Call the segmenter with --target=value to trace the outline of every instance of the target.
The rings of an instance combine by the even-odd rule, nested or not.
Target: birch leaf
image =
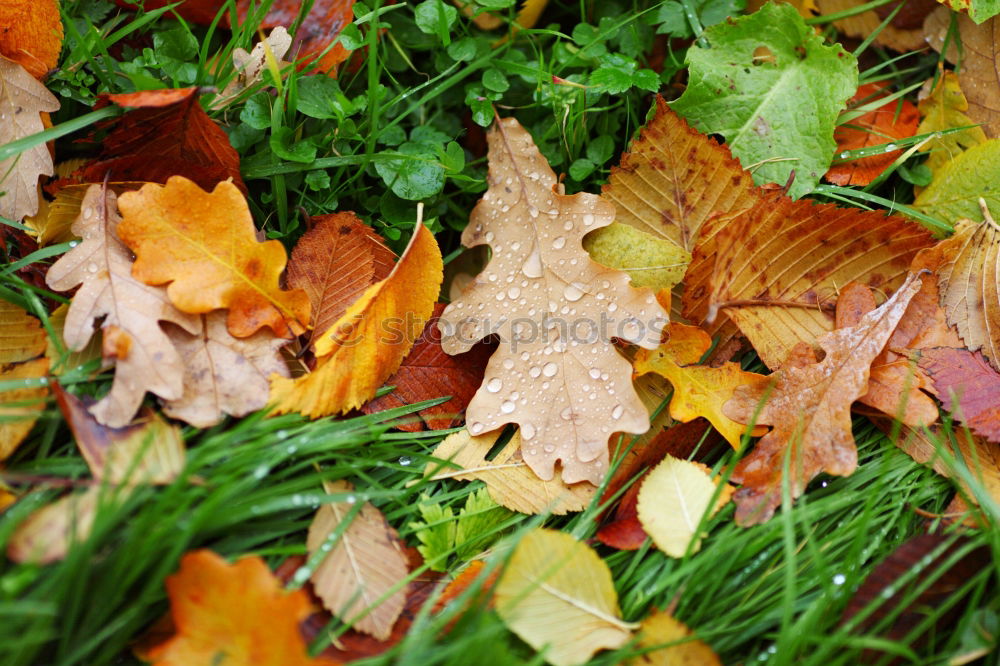
[[[1000,139],[990,139],[983,143],[970,147],[940,168],[930,185],[923,190],[911,206],[946,223],[952,224],[967,219],[979,222],[985,219],[979,200],[985,201],[990,210],[1000,211],[1000,192],[993,186],[1000,171]]]
[[[945,71],[928,97],[919,102],[918,108],[923,118],[917,130],[916,134],[930,134],[960,127],[968,128],[959,132],[931,138],[924,144],[924,148],[929,154],[926,164],[936,178],[946,164],[966,150],[985,142],[987,138],[982,128],[966,115],[969,109],[969,104],[962,90],[958,76],[954,72]]]
[[[507,626],[523,640],[537,650],[545,650],[544,659],[555,666],[570,666],[586,663],[598,650],[618,648],[628,642],[635,625],[622,621],[617,596],[607,564],[588,546],[578,541],[568,534],[543,528],[534,528],[520,540],[495,588],[496,610]]]
[[[931,376],[935,395],[941,400],[945,408],[955,413],[956,418],[970,428],[972,432],[993,442],[1000,442],[1000,405],[996,399],[1000,394],[1000,374],[989,365],[981,354],[964,349],[942,348],[922,350],[919,360],[920,367]]]
[[[598,484],[608,469],[608,439],[613,432],[645,433],[649,426],[648,415],[631,385],[628,362],[613,349],[611,335],[647,347],[656,346],[667,317],[651,292],[631,289],[627,275],[595,264],[580,245],[584,234],[612,223],[614,206],[595,195],[584,193],[567,196],[556,192],[556,177],[527,132],[513,119],[502,119],[489,132],[489,188],[475,208],[461,240],[466,247],[489,243],[493,253],[490,263],[466,292],[444,310],[441,325],[443,349],[451,355],[467,351],[476,341],[495,333],[501,344],[488,363],[485,380],[466,410],[469,430],[474,436],[517,422],[524,442],[523,458],[536,474],[547,480],[553,478],[557,461],[562,463],[562,479],[568,483],[587,480]],[[570,330],[569,323],[583,323],[586,330]]]
[[[405,604],[406,590],[404,585],[382,602],[378,601],[408,574],[407,560],[395,531],[386,521],[382,513],[369,502],[365,502],[361,509],[311,576],[315,591],[327,609],[346,622],[351,622],[354,629],[370,634],[380,640],[387,640]],[[341,525],[351,507],[349,502],[333,502],[320,507],[309,528],[307,546],[310,556],[323,549],[330,534]],[[327,494],[352,492],[353,487],[345,481],[337,481],[325,487]],[[368,613],[356,621],[351,619],[362,613]]]

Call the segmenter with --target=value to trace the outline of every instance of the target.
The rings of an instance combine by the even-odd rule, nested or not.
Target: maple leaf
[[[312,418],[356,409],[372,398],[384,381],[398,369],[432,312],[443,276],[443,264],[440,251],[432,233],[419,221],[408,247],[390,274],[383,280],[369,287],[315,343],[317,363],[314,371],[297,379],[272,378],[272,399],[278,413],[298,412]]]
[[[861,6],[865,4],[864,0],[815,0],[817,7],[823,15],[847,14],[847,16],[834,21],[833,25],[846,35],[864,40],[875,34],[874,43],[885,46],[901,52],[920,50],[925,48],[922,28],[922,19],[928,9],[928,5],[933,6],[935,0],[909,0],[897,15],[899,17],[912,7],[925,6],[916,10],[920,17],[916,24],[904,22],[899,26],[895,20],[882,27],[884,17],[874,10],[858,11]]]
[[[309,322],[310,306],[307,295],[301,290],[281,290],[278,280],[286,265],[286,252],[278,240],[259,242],[247,203],[240,191],[231,182],[219,182],[211,192],[204,191],[195,183],[180,176],[172,176],[165,185],[147,184],[138,191],[124,193],[118,202],[124,217],[118,229],[119,236],[137,254],[132,274],[149,285],[165,285],[171,301],[180,311],[197,314],[228,307],[227,327],[235,337],[248,337],[266,325],[283,338],[304,332]]]
[[[669,613],[663,610],[652,614],[642,622],[638,632],[639,638],[637,647],[646,650],[641,656],[628,662],[629,666],[722,666],[721,660],[707,644],[693,637],[693,632]]]
[[[1000,406],[997,402],[997,397],[1000,393],[1000,374],[990,366],[980,352],[945,347],[922,350],[919,357],[919,365],[932,379],[934,392],[948,410],[954,412],[956,417],[976,434],[995,442],[1000,442]]]
[[[181,559],[179,571],[165,579],[176,631],[173,637],[149,650],[148,654],[155,666],[186,666],[215,663],[222,659],[237,664],[253,664],[257,666],[334,666],[337,662],[324,658],[310,658],[298,624],[310,614],[310,603],[306,593],[300,589],[285,593],[260,557],[245,556],[231,565],[209,549],[187,552]]]
[[[765,364],[774,369],[798,342],[813,343],[819,336],[833,329],[832,309],[837,288],[852,281],[864,282],[874,289],[891,290],[900,286],[917,251],[932,244],[930,232],[902,217],[789,199],[780,193],[771,193],[741,215],[716,217],[704,225],[685,279],[684,313],[693,323],[712,319],[715,312],[723,311],[749,340]]]
[[[115,193],[93,184],[85,195],[80,215],[71,229],[83,241],[53,264],[47,274],[47,285],[58,291],[66,291],[81,285],[70,305],[63,334],[66,345],[72,351],[84,350],[93,334],[93,323],[102,317],[103,355],[107,361],[115,361],[116,371],[110,392],[90,409],[100,423],[114,427],[124,426],[132,419],[147,390],[165,399],[179,399],[183,392],[183,361],[160,326],[160,321],[170,321],[194,334],[201,328],[199,319],[178,311],[169,301],[165,290],[146,285],[133,278],[131,253],[119,239],[118,230],[120,222]]]
[[[775,426],[736,467],[731,479],[744,485],[735,494],[737,524],[749,525],[767,521],[781,503],[783,459],[787,453],[792,478],[788,480],[792,500],[800,495],[809,481],[822,471],[843,476],[851,474],[857,465],[857,453],[851,431],[850,405],[867,391],[870,366],[884,347],[920,286],[920,279],[912,274],[884,305],[862,317],[858,325],[824,334],[816,342],[826,355],[817,363],[813,349],[804,344],[794,349],[785,364],[775,373],[772,387],[737,387],[734,398],[724,405],[724,414],[737,421]]]
[[[0,25],[5,26],[0,36],[0,55],[20,65],[34,78],[41,79],[57,66],[63,39],[63,27],[61,22],[59,5],[56,0],[7,0],[0,4]]]
[[[0,146],[45,130],[40,112],[53,112],[61,108],[58,100],[20,65],[0,56]],[[0,162],[0,216],[16,221],[37,212],[39,203],[38,181],[40,176],[54,174],[54,166],[48,147],[44,144],[40,144]]]
[[[229,178],[242,192],[247,191],[240,174],[239,155],[229,142],[228,135],[201,108],[196,86],[182,89],[146,91],[103,96],[102,100],[133,109],[97,127],[107,132],[97,156],[72,173],[71,179],[86,183],[103,181],[108,172],[113,180],[166,183],[171,176],[183,176],[195,182],[206,191]]]
[[[0,391],[0,461],[9,457],[28,434],[45,406],[44,399],[48,392],[45,376],[49,368],[48,358],[37,358],[45,351],[47,335],[37,319],[28,315],[24,309],[0,298],[0,381],[23,380],[24,387]]]
[[[490,460],[485,459],[502,434],[502,430],[477,436],[470,435],[467,429],[447,436],[431,454],[440,461],[428,463],[423,472],[433,480],[452,479],[467,481],[480,480],[484,482],[491,498],[500,505],[517,512],[528,514],[549,513],[559,515],[584,510],[589,504],[596,490],[592,485],[584,483],[570,485],[558,478],[547,480],[540,479],[524,462],[520,432],[515,432],[499,453]]]
[[[936,85],[928,96],[919,102],[918,107],[923,118],[917,130],[917,134],[933,134],[946,130],[964,127],[960,132],[939,136],[933,136],[924,145],[924,149],[930,154],[925,164],[933,173],[936,180],[946,164],[964,151],[987,141],[987,137],[981,128],[966,115],[969,109],[969,104],[962,90],[958,77],[954,72],[947,71],[942,73]]]
[[[273,29],[266,39],[259,41],[250,52],[238,47],[233,50],[232,57],[236,75],[212,102],[210,108],[214,110],[225,108],[247,90],[261,81],[265,71],[272,67],[279,71],[281,67],[288,64],[282,60],[291,46],[292,38],[282,25]]]
[[[839,185],[868,185],[881,175],[902,154],[902,150],[892,150],[893,140],[911,137],[916,133],[919,122],[918,109],[906,99],[889,101],[838,127],[834,133],[838,151],[853,150],[885,145],[885,151],[881,154],[833,165],[825,175],[826,180]],[[868,107],[887,97],[884,85],[868,83],[860,86],[851,101],[856,106]]]
[[[407,561],[395,530],[389,526],[381,512],[367,501],[338,538],[332,550],[326,544],[332,534],[346,519],[354,504],[344,501],[325,504],[319,508],[310,526],[307,539],[307,548],[311,558],[319,551],[327,553],[313,571],[311,577],[316,592],[327,609],[356,629],[372,635],[380,640],[386,640],[405,605],[406,590],[402,586],[382,602],[382,597],[408,575]],[[354,488],[344,480],[324,485],[326,494],[349,493]],[[355,622],[351,619],[362,613],[367,613]]]
[[[740,447],[741,438],[746,428],[723,415],[722,405],[732,397],[736,386],[747,385],[763,388],[768,384],[768,376],[743,371],[738,363],[727,362],[718,367],[697,365],[713,344],[709,335],[699,328],[671,322],[669,329],[670,336],[667,342],[653,351],[639,350],[634,361],[635,372],[639,375],[654,372],[670,381],[674,389],[669,408],[671,418],[686,423],[700,416],[707,418],[736,450]],[[761,430],[751,435],[759,436],[765,431]]]
[[[607,440],[613,432],[645,433],[649,426],[648,415],[631,385],[628,362],[613,349],[610,335],[647,347],[656,346],[667,317],[651,292],[631,289],[627,274],[598,266],[580,246],[584,234],[612,223],[614,207],[594,194],[580,193],[570,196],[556,193],[556,177],[527,132],[513,119],[498,120],[489,134],[489,188],[472,212],[461,242],[467,247],[488,243],[493,252],[490,262],[467,291],[442,314],[442,347],[449,355],[465,352],[479,339],[496,333],[501,343],[487,365],[486,378],[467,408],[467,426],[474,436],[510,423],[518,423],[524,444],[523,459],[537,475],[547,480],[553,477],[557,460],[562,462],[562,477],[568,484],[587,479],[597,485],[608,469]],[[582,322],[588,330],[576,330]]]
[[[599,650],[619,647],[627,643],[635,626],[622,620],[616,591],[607,565],[594,550],[565,533],[543,528],[535,528],[527,533],[517,544],[495,589],[496,610],[507,626],[523,640],[537,650],[546,649],[546,661],[555,666],[569,666],[586,662]]]

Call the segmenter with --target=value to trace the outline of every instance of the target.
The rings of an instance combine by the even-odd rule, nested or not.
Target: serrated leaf
[[[956,418],[977,434],[993,442],[1000,442],[1000,404],[996,401],[1000,393],[1000,374],[990,366],[980,352],[945,347],[922,350],[919,357],[919,365],[931,378],[935,395],[941,400],[945,408],[953,412]]]
[[[993,186],[1000,171],[1000,139],[990,139],[985,142],[971,147],[942,166],[929,186],[921,192],[912,205],[916,209],[949,224],[955,224],[963,220],[982,222],[985,218],[978,200],[983,199],[991,211],[1000,211],[1000,192]]]
[[[722,666],[722,662],[708,645],[694,637],[690,629],[667,612],[658,610],[647,618],[640,625],[638,647],[646,649],[656,648],[629,662],[629,666]]]

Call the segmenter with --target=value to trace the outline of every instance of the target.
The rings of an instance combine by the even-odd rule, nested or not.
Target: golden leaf
[[[694,638],[690,629],[665,611],[655,612],[643,621],[639,630],[639,647],[647,649],[662,646],[630,661],[628,666],[722,666],[722,662],[709,646],[700,640]]]
[[[648,287],[654,289],[663,308],[670,308],[671,291],[682,279],[687,266],[691,260],[691,256],[687,251],[668,240],[614,221],[611,225],[592,232],[584,237],[583,246],[594,260],[599,264],[622,271],[629,275],[633,287]]]
[[[44,399],[49,390],[43,383],[49,368],[48,358],[38,358],[46,348],[47,337],[38,320],[13,303],[0,299],[0,381],[23,380],[25,386],[0,392],[0,461],[9,457],[28,434],[45,406]]]
[[[928,134],[961,127],[968,128],[959,132],[928,139],[923,148],[930,153],[925,164],[936,177],[944,165],[966,150],[988,140],[982,128],[966,115],[970,106],[962,91],[958,77],[954,72],[945,71],[929,96],[921,101],[918,106],[923,118],[917,130],[917,134]]]
[[[92,486],[84,491],[67,495],[50,504],[35,511],[26,519],[18,525],[7,544],[7,556],[14,562],[28,562],[40,565],[49,564],[63,559],[73,544],[83,542],[89,537],[99,506],[104,507],[112,500],[120,499],[120,495],[113,496],[100,486]]]

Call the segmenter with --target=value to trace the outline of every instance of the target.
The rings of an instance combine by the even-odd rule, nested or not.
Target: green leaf
[[[240,113],[240,120],[250,127],[256,130],[263,130],[271,127],[271,119],[270,98],[266,93],[260,92],[247,99]]]
[[[428,147],[419,143],[407,142],[399,146],[398,151],[402,155],[390,160],[375,162],[375,169],[392,192],[401,198],[413,201],[428,198],[440,192],[443,187],[445,178],[445,170],[433,154],[428,154]]]
[[[310,117],[320,119],[342,119],[356,112],[356,107],[342,91],[337,81],[325,75],[300,77],[297,82],[297,88],[296,111]]]
[[[415,530],[415,534],[420,543],[416,548],[432,570],[443,572],[447,570],[447,560],[454,547],[456,530],[455,518],[451,507],[444,507],[439,504],[421,502],[417,507],[423,520],[410,523],[410,527]],[[426,496],[422,496],[421,500],[427,500]]]
[[[582,158],[574,161],[569,168],[569,173],[570,177],[577,181],[582,181],[593,172],[596,166],[591,160]]]
[[[708,28],[703,33],[711,48],[692,47],[685,58],[690,70],[687,91],[671,106],[701,132],[721,134],[745,167],[753,169],[755,182],[785,184],[793,170],[796,176],[788,194],[797,198],[812,191],[830,165],[837,145],[832,137],[838,115],[858,87],[857,60],[839,45],[827,46],[791,5],[769,3],[756,13]]]
[[[450,43],[449,31],[457,18],[458,11],[449,4],[445,4],[442,0],[426,0],[414,7],[415,23],[423,33],[437,35],[445,45]]]
[[[980,24],[994,16],[1000,13],[1000,0],[938,0],[956,11],[967,11],[970,17],[975,23]]]
[[[510,84],[502,72],[494,68],[490,68],[485,71],[482,77],[482,84],[488,89],[497,92],[504,92],[508,89]]]
[[[500,524],[512,515],[512,512],[497,504],[490,496],[487,488],[483,487],[468,497],[460,513],[455,533],[456,556],[461,560],[467,560],[482,551],[498,538]]]
[[[912,206],[919,211],[950,224],[962,219],[970,219],[979,223],[984,220],[978,198],[983,197],[994,216],[1000,216],[1000,139],[991,139],[961,153],[941,168],[931,183],[917,198]]]
[[[288,127],[282,127],[272,132],[269,142],[272,151],[283,159],[296,162],[309,163],[315,160],[316,152],[316,146],[308,140],[298,141],[294,140],[295,131]]]

